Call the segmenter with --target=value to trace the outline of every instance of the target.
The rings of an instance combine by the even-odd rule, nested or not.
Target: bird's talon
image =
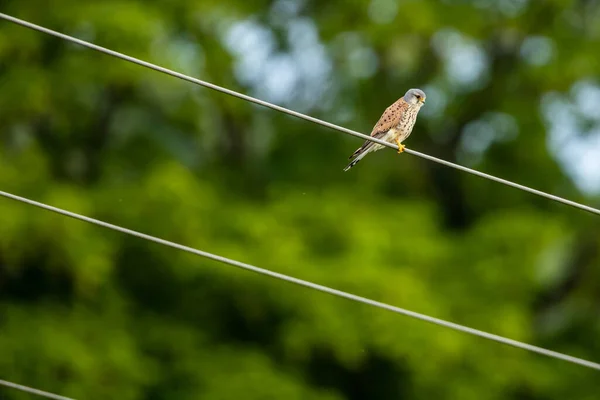
[[[405,146],[401,144],[398,144],[398,152],[399,154],[403,152],[405,148]]]

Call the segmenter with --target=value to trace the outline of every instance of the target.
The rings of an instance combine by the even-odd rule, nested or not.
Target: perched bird
[[[373,129],[370,136],[376,138],[392,143],[394,142],[398,145],[399,149],[398,153],[403,152],[405,146],[400,143],[410,135],[421,106],[425,103],[426,95],[421,89],[409,89],[404,96],[387,108]],[[377,151],[386,146],[367,140],[364,144],[353,153],[348,159],[355,158],[344,168],[344,172],[350,169],[369,153]]]

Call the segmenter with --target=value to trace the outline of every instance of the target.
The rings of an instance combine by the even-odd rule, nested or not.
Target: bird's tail
[[[359,162],[365,156],[369,153],[374,144],[375,143],[368,141],[370,142],[366,143],[358,149],[349,157],[350,159],[354,158],[344,169],[344,171],[347,171]]]

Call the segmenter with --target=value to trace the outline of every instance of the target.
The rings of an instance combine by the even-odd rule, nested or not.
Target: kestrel
[[[403,153],[405,146],[400,143],[410,135],[418,115],[420,109],[425,102],[426,96],[422,90],[418,89],[409,89],[406,94],[386,109],[373,129],[370,136],[391,143],[396,143],[399,148],[398,153]],[[358,163],[367,153],[378,151],[386,146],[366,140],[364,144],[353,153],[349,158],[355,158],[344,168],[344,172],[348,170]]]

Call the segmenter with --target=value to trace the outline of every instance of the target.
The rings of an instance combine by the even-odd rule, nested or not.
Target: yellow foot
[[[399,148],[398,147],[398,152],[399,154],[403,152],[405,148],[405,146],[398,141],[396,142]]]

